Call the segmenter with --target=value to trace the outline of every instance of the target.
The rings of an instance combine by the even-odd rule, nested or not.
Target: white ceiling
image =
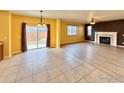
[[[43,13],[43,17],[48,18],[54,18],[52,19],[56,18],[65,20],[75,22],[85,23],[89,23],[92,17],[94,17],[96,22],[109,21],[113,20],[124,19],[124,11],[122,10],[44,10]],[[29,16],[40,17],[41,13],[40,14],[40,10],[12,10],[9,12],[11,12],[15,14],[24,15]]]

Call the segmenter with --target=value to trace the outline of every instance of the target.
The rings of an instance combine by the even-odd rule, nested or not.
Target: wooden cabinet
[[[3,58],[3,45],[4,44],[0,43],[0,62]]]

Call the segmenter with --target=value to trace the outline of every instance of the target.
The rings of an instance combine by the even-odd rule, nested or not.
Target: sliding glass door
[[[47,37],[47,26],[40,27],[34,26],[26,26],[27,38],[27,49],[34,49],[39,48],[46,47]]]
[[[47,37],[47,27],[45,26],[41,27],[38,27],[38,48],[46,47]]]
[[[27,40],[27,49],[33,49],[37,48],[37,27],[33,26],[26,26],[26,30]]]

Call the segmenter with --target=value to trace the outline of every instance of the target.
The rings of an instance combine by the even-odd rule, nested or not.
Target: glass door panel
[[[38,48],[46,47],[47,35],[47,27],[45,26],[41,27],[38,27]]]
[[[37,48],[37,27],[33,26],[28,26],[26,27],[27,37],[27,48],[29,49],[33,49]]]

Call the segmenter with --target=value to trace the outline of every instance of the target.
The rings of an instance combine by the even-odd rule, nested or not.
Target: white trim
[[[119,47],[124,48],[124,46],[120,45],[117,45],[117,47]]]
[[[61,43],[61,45],[64,44],[70,44],[74,43],[85,42],[84,40],[79,40],[81,41],[78,41],[66,42]]]
[[[95,41],[94,41],[90,41],[88,42],[95,43]]]
[[[60,30],[61,26],[60,28],[61,22],[60,18],[59,20],[58,18],[56,21],[57,26],[56,29],[56,48],[60,48],[60,32],[61,28]]]
[[[11,18],[12,17],[10,11],[9,14],[9,47],[8,45],[9,49],[9,57],[11,57],[11,24],[12,26],[11,21],[12,21]]]

